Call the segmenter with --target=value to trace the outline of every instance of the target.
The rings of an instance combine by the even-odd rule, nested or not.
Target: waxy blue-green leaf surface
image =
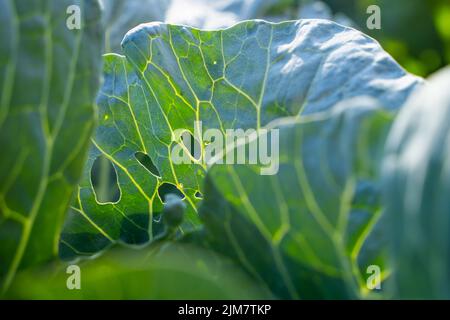
[[[390,273],[387,257],[386,229],[380,201],[378,164],[382,155],[385,140],[393,115],[379,107],[371,100],[359,98],[339,104],[325,113],[306,116],[297,121],[283,119],[273,126],[280,131],[279,170],[275,175],[260,175],[259,165],[228,165],[216,164],[208,171],[203,201],[200,211],[211,247],[239,261],[242,267],[281,298],[352,299],[371,296],[365,281],[370,274],[365,272],[370,265],[377,265],[381,271],[379,280],[384,280]]]
[[[186,25],[198,28],[214,29],[228,27],[240,21],[257,18],[260,18],[272,5],[276,4],[277,0],[164,0],[103,0],[105,10],[104,19],[106,27],[106,51],[120,52],[120,43],[127,32],[138,24],[156,21],[160,21],[173,24]]]
[[[389,135],[383,166],[385,198],[392,239],[392,252],[395,269],[395,297],[411,299],[450,299],[449,285],[450,281],[450,128],[450,69],[448,68],[432,76],[426,86],[411,97],[398,116]]]
[[[89,141],[94,125],[94,102],[100,78],[102,31],[100,24],[100,8],[97,1],[89,0],[43,0],[39,1],[17,0],[0,0],[0,7],[0,228],[0,293],[8,287],[18,269],[41,263],[57,256],[60,231],[66,212],[81,173]],[[77,5],[80,9],[81,30],[70,30],[66,25],[67,9],[71,5]]]
[[[206,167],[203,163],[176,165],[169,159],[170,151],[181,142],[177,136],[173,140],[172,133],[177,129],[183,129],[195,135],[194,120],[202,120],[202,129],[260,129],[274,119],[291,116],[297,118],[326,110],[343,99],[364,95],[376,97],[386,109],[398,109],[412,90],[421,83],[420,79],[405,72],[374,40],[355,30],[324,20],[302,20],[274,24],[258,20],[242,22],[228,29],[212,31],[204,31],[189,27],[159,23],[143,24],[130,31],[123,40],[124,56],[110,55],[105,56],[105,82],[98,98],[100,124],[93,138],[93,144],[80,186],[77,199],[67,221],[62,237],[62,256],[66,258],[94,254],[114,243],[141,244],[152,239],[154,220],[162,209],[162,202],[157,191],[163,182],[175,185],[184,193],[187,210],[183,231],[195,229],[200,223],[196,210],[199,199],[194,195],[201,190]],[[93,162],[101,155],[110,160],[116,170],[121,197],[114,203],[99,203],[93,190],[90,175]],[[159,177],[148,170],[136,160],[136,152],[146,153],[157,168]],[[205,144],[201,136],[195,136],[203,148]]]

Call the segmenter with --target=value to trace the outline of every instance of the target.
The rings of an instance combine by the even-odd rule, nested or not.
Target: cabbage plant
[[[149,6],[137,16],[133,2],[64,1],[44,0],[36,2],[0,0],[0,32],[8,35],[0,45],[0,150],[0,285],[2,297],[24,299],[328,299],[445,298],[449,296],[448,277],[447,168],[448,69],[426,81],[404,70],[374,39],[357,30],[322,18],[271,22],[254,18],[276,2],[222,0],[213,5],[194,0],[192,5],[208,8],[191,21],[175,14],[187,6],[180,1],[165,1],[153,12]],[[242,137],[218,145],[217,139],[230,133],[242,132]],[[255,146],[263,149],[272,162],[264,161],[250,153]],[[69,21],[80,13],[80,27],[69,27]],[[81,270],[82,283],[67,274]]]

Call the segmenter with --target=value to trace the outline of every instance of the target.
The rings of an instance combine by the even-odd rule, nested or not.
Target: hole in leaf
[[[160,185],[158,189],[158,193],[160,198],[163,202],[164,204],[166,201],[166,196],[169,194],[174,194],[178,196],[182,199],[186,198],[185,197],[185,195],[174,185],[170,183],[164,183]]]
[[[195,139],[191,133],[187,131],[184,131],[182,135],[182,142],[193,158],[197,160],[200,160],[201,156],[201,146],[197,139]]]
[[[143,166],[151,173],[157,177],[160,178],[161,176],[158,169],[154,164],[150,157],[146,154],[142,152],[139,151],[134,154],[139,163]]]
[[[110,160],[103,156],[99,156],[94,162],[91,171],[91,182],[95,195],[97,202],[102,203],[100,204],[115,202],[119,201],[120,197],[120,189],[118,185],[117,176],[115,169]]]
[[[196,191],[194,195],[194,197],[199,199],[203,199],[203,196],[201,192],[200,191]]]

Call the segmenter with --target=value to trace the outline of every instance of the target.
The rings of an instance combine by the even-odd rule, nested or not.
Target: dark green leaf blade
[[[2,152],[0,159],[0,286],[5,291],[18,269],[44,262],[57,255],[60,230],[75,187],[81,172],[94,122],[94,99],[99,85],[101,64],[102,30],[100,23],[100,7],[97,1],[90,0],[82,1],[14,1],[0,0],[0,29],[5,33],[0,44],[0,148]],[[67,9],[72,4],[80,7],[81,29],[70,30],[66,25]]]

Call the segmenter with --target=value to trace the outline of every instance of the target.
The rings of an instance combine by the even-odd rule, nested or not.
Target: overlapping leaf
[[[391,227],[389,231],[392,237],[393,258],[396,272],[395,290],[396,298],[423,299],[450,299],[450,291],[448,286],[450,279],[450,257],[449,253],[450,207],[449,195],[450,191],[450,94],[448,89],[450,85],[450,69],[448,68],[431,77],[428,85],[414,94],[399,114],[389,135],[383,167],[384,179],[385,201]]]
[[[18,269],[44,262],[57,255],[58,243],[61,226],[75,187],[78,182],[94,123],[94,99],[98,88],[100,76],[102,32],[100,25],[100,8],[97,1],[52,1],[0,0],[0,149],[2,154],[0,160],[0,290],[8,287]],[[81,30],[70,30],[66,25],[67,9],[71,4],[80,7]]]
[[[251,274],[280,298],[323,298],[330,299],[359,298],[368,296],[369,292],[366,282],[368,276],[367,267],[377,265],[381,271],[379,280],[384,280],[390,271],[387,260],[386,228],[383,223],[382,210],[379,198],[379,179],[378,166],[383,150],[385,138],[391,123],[392,115],[376,105],[372,100],[356,99],[343,103],[322,114],[311,115],[296,121],[281,120],[275,128],[279,130],[279,172],[274,175],[260,175],[260,168],[256,165],[227,165],[215,164],[208,172],[205,189],[205,198],[200,209],[209,241],[212,247],[234,258]]]
[[[128,33],[123,42],[125,56],[109,55],[105,57],[105,82],[98,100],[100,112],[100,125],[94,136],[93,145],[79,190],[77,200],[67,222],[62,238],[62,255],[67,258],[83,255],[91,255],[117,241],[133,244],[145,243],[153,237],[153,221],[159,214],[163,205],[157,190],[164,183],[171,183],[181,190],[188,205],[187,218],[183,230],[191,229],[199,224],[196,210],[198,199],[195,194],[202,191],[202,182],[205,172],[205,163],[195,161],[191,164],[177,165],[170,160],[171,149],[181,145],[180,137],[172,134],[177,129],[185,129],[199,142],[202,150],[207,142],[203,139],[194,120],[202,121],[202,129],[260,129],[274,119],[287,116],[299,117],[328,109],[341,99],[364,95],[377,97],[385,108],[397,109],[421,80],[406,73],[376,42],[357,31],[323,20],[304,20],[274,24],[261,21],[245,21],[225,30],[203,31],[189,27],[158,23],[141,25]],[[114,166],[121,191],[119,200],[100,204],[93,190],[90,174],[93,163],[99,155],[108,158]],[[136,158],[136,153],[148,155],[156,169],[146,168]]]

